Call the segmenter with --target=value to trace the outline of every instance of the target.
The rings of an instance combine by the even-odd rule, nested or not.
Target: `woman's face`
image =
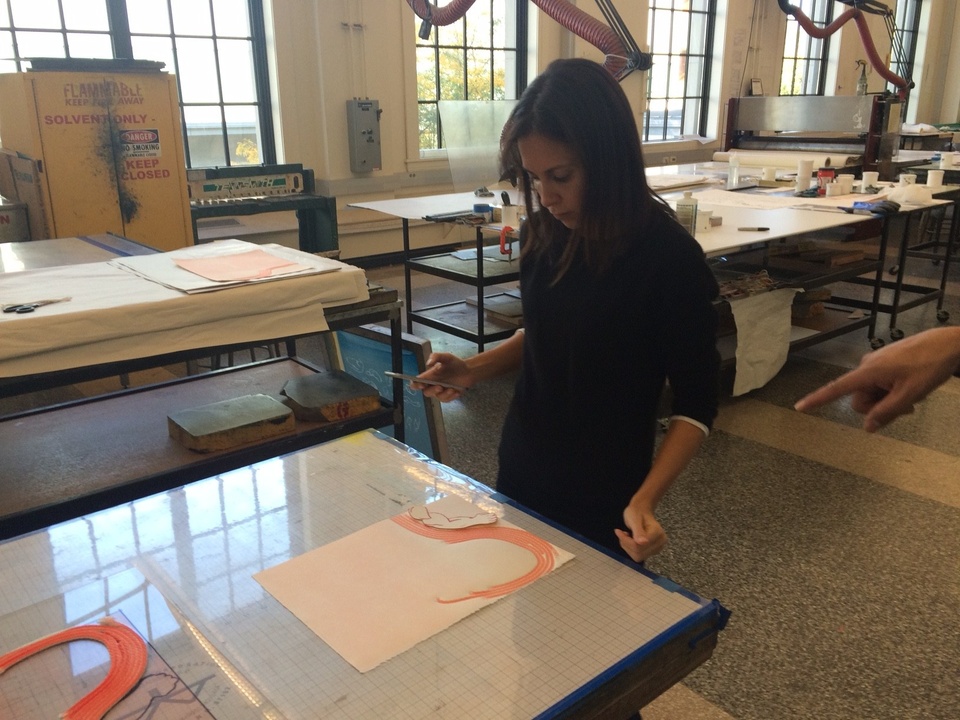
[[[539,197],[540,205],[547,210],[566,227],[572,229],[577,227],[580,217],[584,185],[583,170],[576,156],[565,144],[549,139],[537,134],[532,134],[519,139],[517,143],[523,168],[529,175],[532,181],[532,188]]]

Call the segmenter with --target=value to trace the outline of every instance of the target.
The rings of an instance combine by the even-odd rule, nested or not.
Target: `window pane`
[[[452,50],[440,50],[440,100],[461,100],[465,98],[464,77],[464,58],[460,52]]]
[[[211,18],[209,2],[205,0],[173,0],[171,6],[173,15],[174,33],[180,35],[195,35],[212,36]]]
[[[67,40],[70,56],[76,58],[113,58],[113,47],[109,35],[85,33],[67,33]]]
[[[690,22],[692,43],[698,50],[691,48],[690,52],[700,52],[699,48],[705,48],[709,17],[703,13],[692,13],[690,17]]]
[[[184,108],[184,113],[187,137],[192,167],[224,166],[228,163],[224,154],[222,120],[219,106],[190,106]]]
[[[35,29],[57,29],[61,28],[60,14],[57,0],[11,0],[12,15],[14,26]]]
[[[489,46],[491,41],[491,25],[490,6],[486,0],[482,2],[478,2],[471,7],[471,11],[464,16],[467,26],[466,34],[467,46],[480,47]]]
[[[255,102],[257,98],[254,83],[254,76],[251,44],[245,40],[218,40],[218,45],[223,98],[224,102]]]
[[[702,87],[704,83],[704,63],[702,58],[693,56],[688,56],[686,64],[685,91],[685,95],[692,96],[699,96]]]
[[[682,127],[677,127],[677,137],[683,134],[698,134],[699,117],[701,105],[700,98],[689,98],[684,105]]]
[[[462,46],[464,43],[464,25],[463,18],[451,24],[444,26],[435,26],[434,31],[438,39],[437,41],[440,46]]]
[[[492,13],[493,23],[493,46],[502,48],[514,46],[513,40],[509,39],[509,35],[506,21],[508,9],[504,0],[493,0],[493,9]]]
[[[467,99],[474,100],[487,100],[491,99],[492,80],[489,51],[471,50],[467,54],[467,60],[468,74]]]
[[[70,30],[80,30],[109,31],[109,26],[105,0],[62,0],[63,13],[65,27]]]
[[[0,59],[12,60],[14,57],[12,33],[8,31],[0,31]]]
[[[5,2],[0,2],[0,27],[10,27],[10,18],[7,6]]]
[[[168,12],[165,3],[142,2],[143,0],[127,0],[126,5],[130,29],[132,33],[153,34],[170,34],[170,29]]]
[[[666,10],[657,10],[652,13],[653,16],[651,30],[655,27],[655,31],[649,40],[651,52],[655,54],[667,53],[670,52],[672,46],[671,23],[671,12]]]
[[[256,106],[230,106],[225,108],[225,114],[227,127],[228,145],[232,153],[231,164],[258,164],[262,162],[260,152],[261,143],[258,130],[258,120]]]
[[[188,38],[177,40],[177,47],[179,66],[179,75],[181,87],[181,99],[182,103],[220,102],[216,69],[213,39],[196,39]]]
[[[494,83],[493,94],[493,99],[499,100],[508,99],[508,93],[510,98],[515,97],[515,82],[512,82],[516,76],[515,69],[508,66],[516,54],[503,51],[495,51],[493,54],[494,65],[493,76]]]
[[[217,36],[247,37],[251,36],[246,0],[213,0],[213,7]]]
[[[133,36],[132,41],[133,54],[136,59],[160,61],[165,63],[164,70],[172,73],[176,72],[173,56],[172,41],[169,37],[139,37]]]
[[[434,52],[432,48],[417,48],[417,74],[418,96],[419,100],[434,101],[438,100],[438,90],[435,79],[435,72],[436,68]]]
[[[19,31],[17,37],[20,58],[47,57],[66,57],[63,34],[56,32],[31,32]]]
[[[785,58],[782,67],[780,95],[789,95],[794,94],[795,82],[796,64],[793,59]]]
[[[438,107],[434,104],[421,104],[418,108],[419,121],[420,143],[420,148],[435,148],[439,147],[439,116]]]

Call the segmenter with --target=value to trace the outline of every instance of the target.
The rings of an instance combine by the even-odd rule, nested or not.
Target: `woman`
[[[508,120],[501,141],[503,170],[518,180],[528,208],[539,207],[522,227],[520,276],[524,329],[500,345],[465,360],[448,353],[433,353],[422,377],[467,386],[520,368],[520,373],[501,436],[497,491],[594,541],[640,562],[663,549],[667,536],[654,515],[658,502],[701,445],[717,412],[719,358],[716,348],[716,314],[712,302],[719,290],[697,243],[679,226],[671,209],[647,186],[637,129],[628,100],[616,80],[599,65],[584,59],[557,60],[527,88]],[[658,401],[668,379],[672,392],[673,417],[654,461]],[[455,389],[413,384],[426,394],[447,402],[461,395]]]

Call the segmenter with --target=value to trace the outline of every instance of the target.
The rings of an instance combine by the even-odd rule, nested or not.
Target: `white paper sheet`
[[[367,671],[572,559],[573,555],[506,522],[447,530],[432,530],[404,512],[396,518],[385,520],[253,576],[265,589],[361,673]],[[453,495],[426,506],[433,512],[453,517],[487,512]],[[519,537],[526,547],[511,542]],[[418,524],[424,532],[409,529]]]
[[[276,244],[261,245],[234,239],[229,239],[189,247],[171,252],[121,258],[109,261],[111,265],[137,274],[152,281],[186,293],[205,292],[254,283],[267,282],[299,276],[335,272],[343,267],[342,263]],[[300,266],[297,271],[250,279],[223,281],[211,280],[187,270],[177,265],[176,260],[224,257],[244,254],[252,251],[260,251]]]

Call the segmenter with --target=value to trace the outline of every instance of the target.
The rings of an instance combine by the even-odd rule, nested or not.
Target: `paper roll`
[[[779,169],[786,169],[792,172],[797,167],[800,160],[811,160],[811,167],[841,167],[858,164],[861,159],[855,155],[816,153],[803,151],[791,152],[759,151],[738,151],[715,152],[712,159],[717,162],[729,162],[729,158],[733,153],[738,157],[741,166],[764,167],[775,167]]]

